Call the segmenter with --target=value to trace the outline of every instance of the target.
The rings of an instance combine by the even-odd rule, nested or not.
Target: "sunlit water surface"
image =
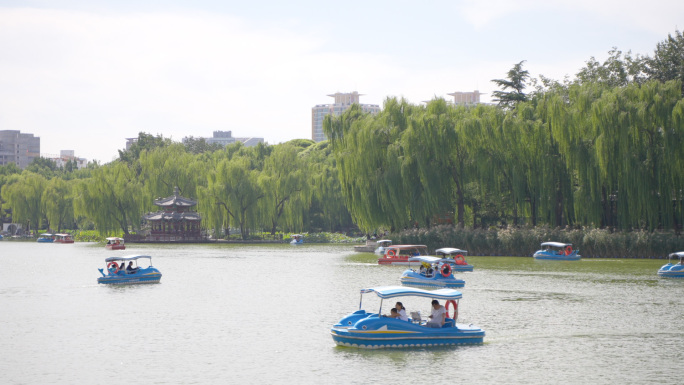
[[[682,384],[681,365],[684,358],[684,280],[658,279],[656,273],[664,260],[586,259],[575,262],[547,261],[510,257],[469,257],[476,271],[457,275],[466,280],[458,322],[475,324],[486,330],[485,345],[434,349],[364,350],[335,346],[329,332],[331,325],[359,307],[359,288],[382,285],[397,285],[404,266],[377,266],[373,254],[352,252],[352,245],[129,245],[128,251],[108,251],[100,244],[46,244],[2,241],[0,251],[0,384],[107,384],[130,383],[181,384],[313,383],[366,384],[412,383],[599,384]],[[108,255],[151,254],[153,264],[164,274],[160,284],[111,287],[95,282]],[[407,309],[429,313],[429,299],[404,300]],[[364,296],[364,306],[375,311],[380,307],[377,298]]]

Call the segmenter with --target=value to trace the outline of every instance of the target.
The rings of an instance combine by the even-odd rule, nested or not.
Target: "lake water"
[[[335,346],[329,332],[331,325],[359,307],[359,288],[398,284],[404,266],[377,266],[374,254],[352,252],[352,245],[129,245],[128,251],[108,251],[100,244],[75,243],[70,245],[1,241],[0,254],[0,384],[117,384],[121,383],[168,384],[370,384],[406,383],[525,384],[682,384],[681,369],[684,353],[684,280],[659,279],[655,273],[666,260],[586,259],[576,262],[544,261],[515,257],[468,257],[475,272],[457,274],[466,281],[460,306],[460,323],[473,323],[487,331],[484,345],[433,349],[365,350]],[[111,287],[96,284],[105,257],[140,253],[151,255],[154,266],[164,273],[160,284]],[[403,300],[408,310],[429,313],[429,299]],[[377,300],[366,294],[363,304],[376,311]]]

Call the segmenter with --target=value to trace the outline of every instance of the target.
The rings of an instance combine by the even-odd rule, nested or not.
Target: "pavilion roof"
[[[174,206],[179,207],[189,207],[197,205],[197,201],[188,198],[180,197],[178,187],[174,187],[174,195],[169,197],[163,198],[159,198],[154,201],[154,204],[161,207],[170,207]]]
[[[190,221],[201,221],[201,216],[196,212],[165,212],[161,211],[159,212],[149,213],[143,216],[143,219],[150,221],[183,221],[181,220]]]

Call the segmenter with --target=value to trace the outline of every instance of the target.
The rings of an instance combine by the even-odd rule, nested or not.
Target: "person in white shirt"
[[[426,326],[434,328],[440,328],[444,325],[445,321],[446,310],[444,306],[440,305],[438,300],[433,300],[431,304],[433,308],[430,317],[429,315],[430,320],[426,324]]]
[[[406,311],[401,302],[397,302],[395,305],[395,309],[397,309],[399,319],[404,321],[408,321],[408,317],[406,313]]]

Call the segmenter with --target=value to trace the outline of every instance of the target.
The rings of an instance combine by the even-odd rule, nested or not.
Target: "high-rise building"
[[[40,138],[30,134],[22,133],[17,130],[0,130],[0,165],[5,165],[11,163],[15,163],[17,167],[23,169],[31,163],[33,159],[40,156]]]
[[[326,96],[334,97],[335,101],[333,104],[325,104],[317,105],[312,108],[312,140],[316,142],[328,140],[323,132],[323,121],[325,116],[331,114],[335,116],[341,115],[346,109],[350,108],[352,104],[359,104],[364,112],[374,113],[380,113],[380,105],[364,104],[360,104],[359,101],[360,94],[356,91],[349,93],[337,93]]]
[[[480,104],[480,95],[484,95],[477,90],[473,92],[457,92],[447,94],[453,96],[455,105],[475,105]]]

